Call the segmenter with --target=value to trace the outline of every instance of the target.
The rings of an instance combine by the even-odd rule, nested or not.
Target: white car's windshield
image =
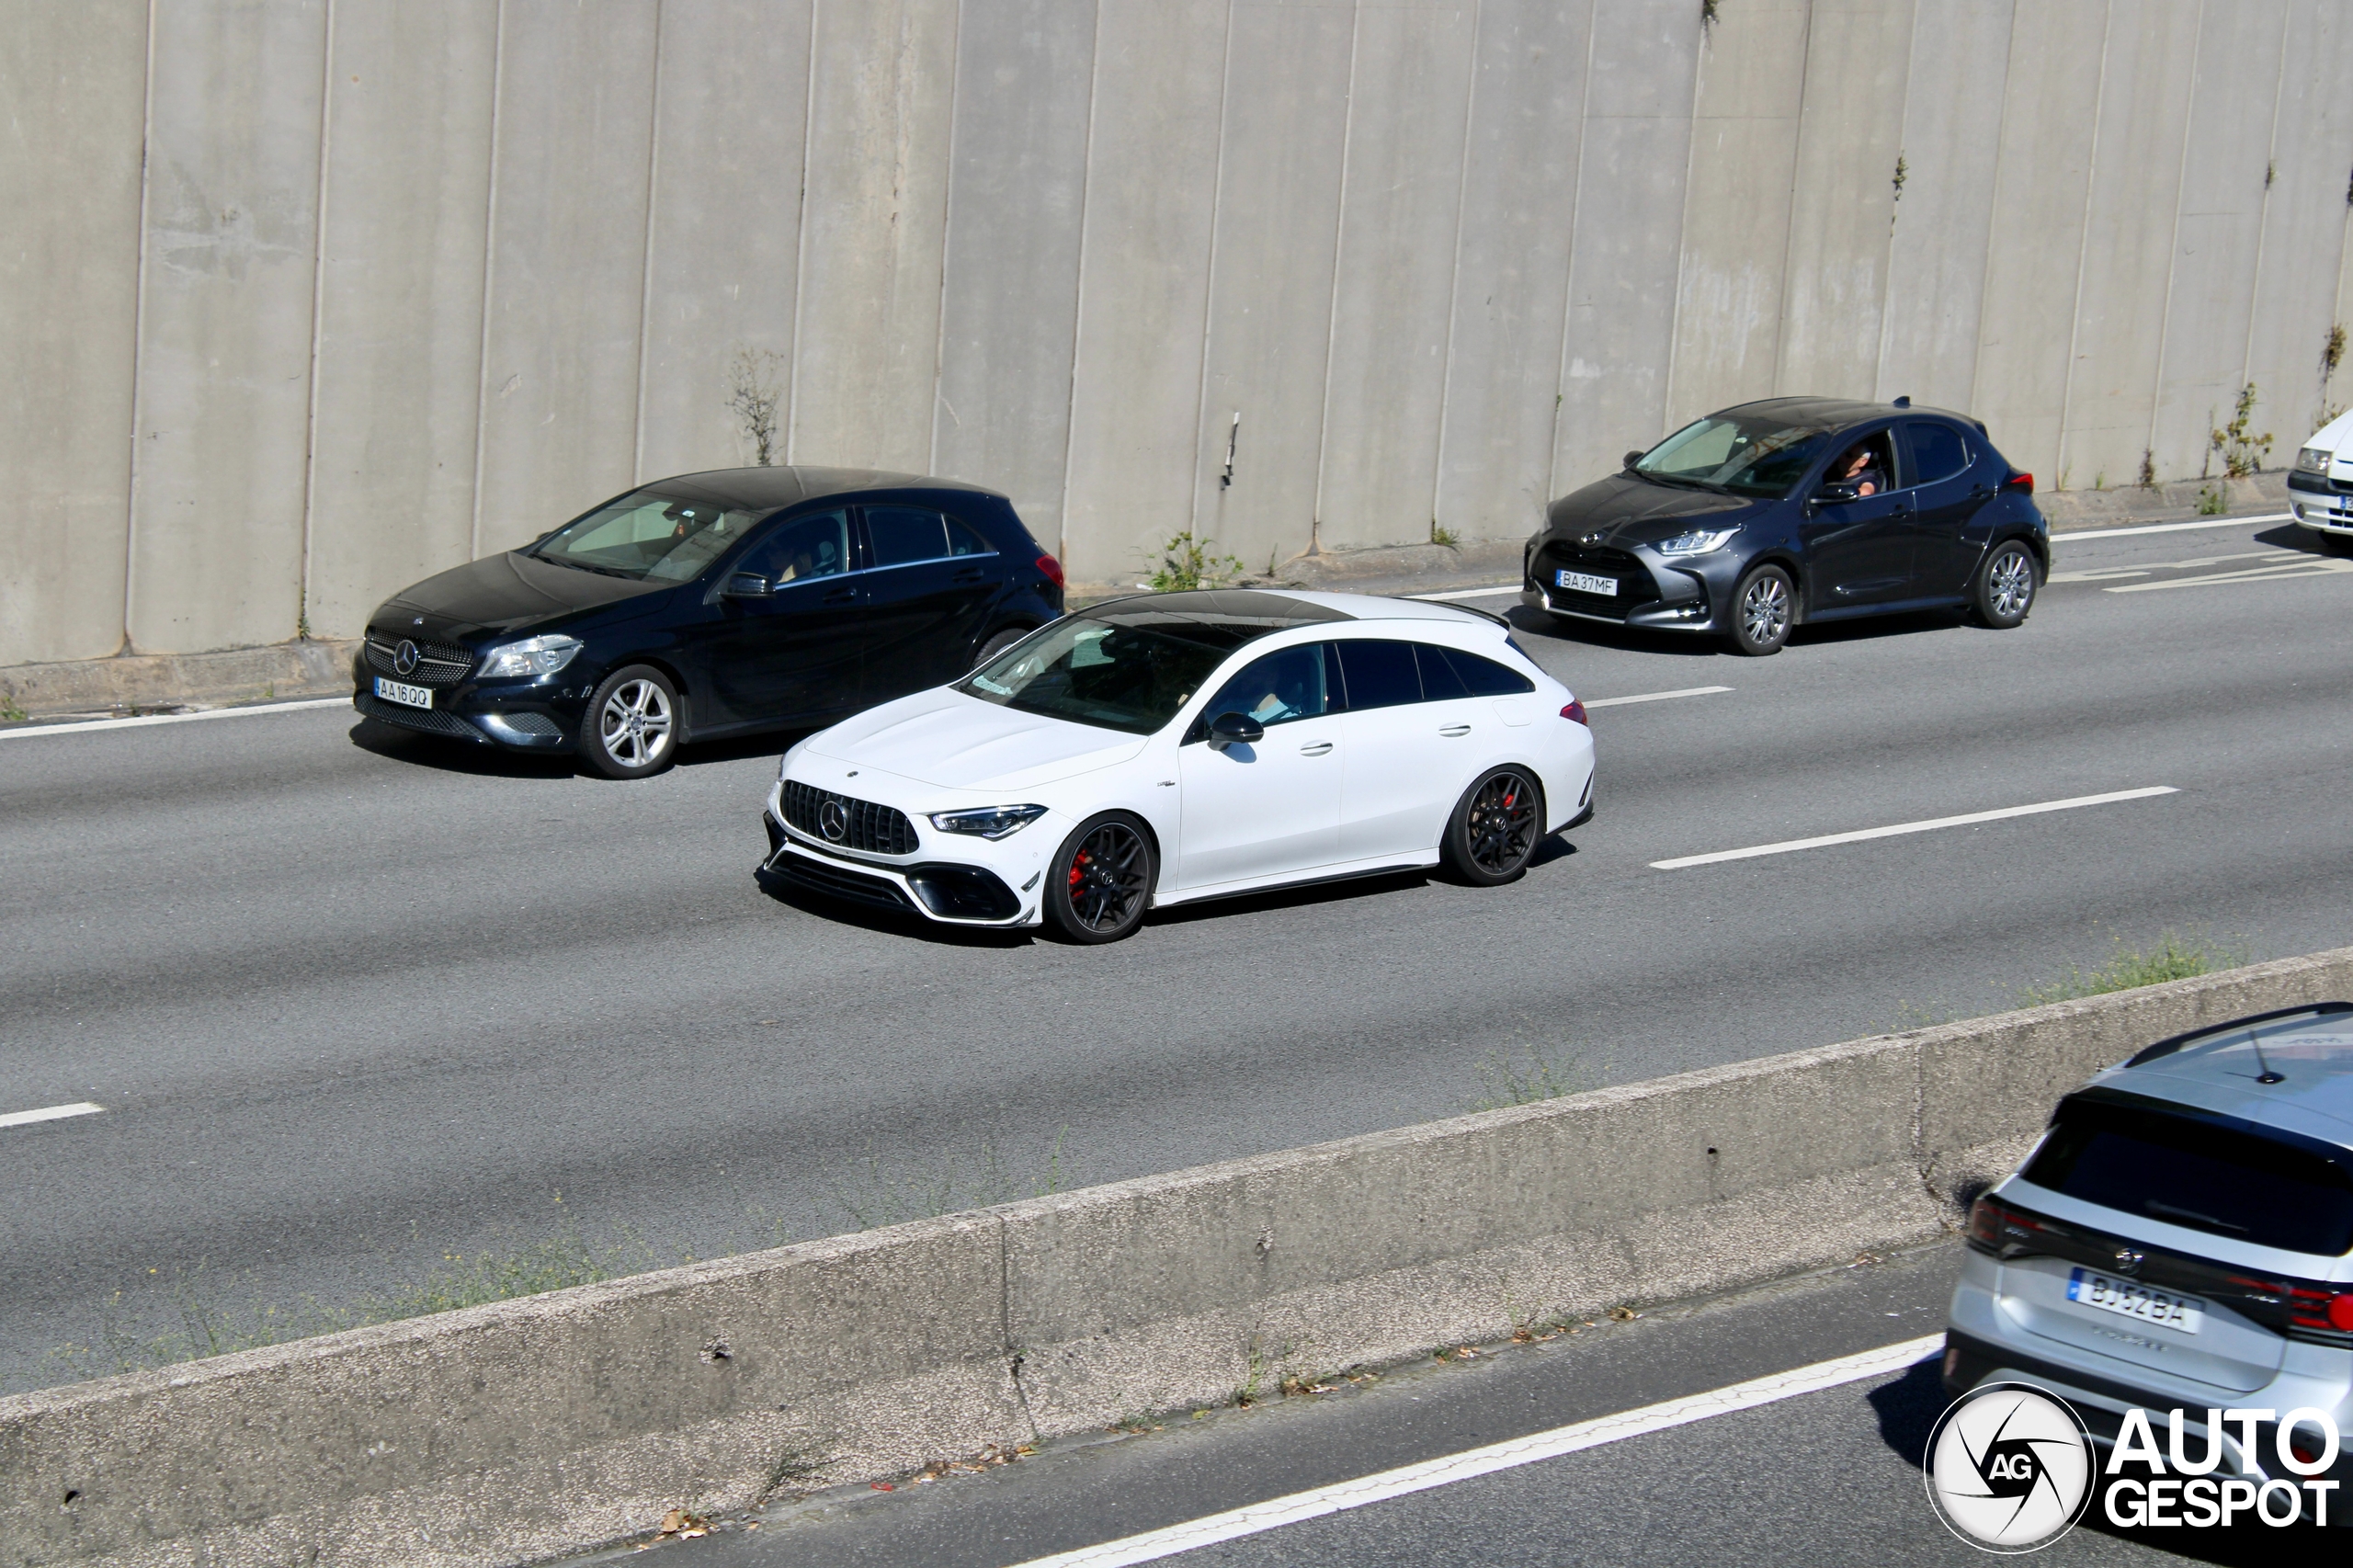
[[[1034,713],[1133,733],[1152,733],[1164,727],[1215,672],[1233,648],[1267,628],[1225,628],[1215,624],[1175,622],[1149,629],[1080,617],[1063,619],[967,677],[955,689],[984,700]]]

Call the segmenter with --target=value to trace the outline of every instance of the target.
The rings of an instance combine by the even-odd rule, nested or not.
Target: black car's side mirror
[[[1851,483],[1830,483],[1824,485],[1817,497],[1817,502],[1825,505],[1848,503],[1860,498],[1859,486]]]
[[[1622,467],[1627,470],[1632,470],[1645,454],[1642,449],[1628,450],[1621,459]]]
[[[722,591],[722,597],[733,598],[759,598],[767,597],[774,589],[768,579],[755,574],[736,573],[728,577]]]
[[[1213,750],[1222,750],[1235,744],[1255,744],[1263,739],[1264,726],[1242,712],[1230,710],[1218,715],[1211,723],[1208,743]]]

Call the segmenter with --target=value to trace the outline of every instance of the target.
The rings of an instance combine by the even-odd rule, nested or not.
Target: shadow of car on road
[[[388,759],[452,773],[520,779],[557,780],[575,778],[601,784],[615,783],[569,750],[538,756],[420,733],[371,718],[361,718],[347,733],[353,745]],[[768,732],[684,745],[677,752],[676,767],[688,768],[758,757],[777,758],[806,732]]]
[[[1712,634],[1657,631],[1561,617],[1522,606],[1508,611],[1506,618],[1515,629],[1556,640],[1621,651],[1692,658],[1743,660],[1723,640]],[[1950,608],[1801,625],[1792,631],[1785,651],[1951,630],[1982,630],[1961,608]]]
[[[2272,1527],[2240,1522],[2228,1528],[2120,1527],[2110,1523],[2105,1512],[2105,1479],[2077,1527],[2188,1561],[2247,1568],[2292,1559],[2318,1543],[2315,1526]],[[1881,1440],[1915,1472],[1926,1472],[1927,1438],[1937,1421],[1951,1402],[1943,1386],[1938,1358],[1915,1364],[1902,1377],[1875,1388],[1866,1397],[1878,1417]],[[2126,1478],[2145,1473],[2136,1465]],[[2165,1425],[2160,1412],[2155,1425],[2161,1433]]]

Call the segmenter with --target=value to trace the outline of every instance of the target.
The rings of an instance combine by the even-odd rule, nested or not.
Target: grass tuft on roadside
[[[2198,976],[2249,963],[2250,951],[2243,942],[2217,943],[2198,933],[2180,934],[2167,929],[2147,949],[2128,948],[2120,937],[2109,960],[2088,971],[2071,964],[2063,973],[2040,984],[2025,987],[2018,994],[2018,1005],[2029,1006],[2107,994]]]

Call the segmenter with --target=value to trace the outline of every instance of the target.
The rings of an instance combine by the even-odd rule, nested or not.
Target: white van
[[[2353,413],[2347,413],[2325,426],[2304,443],[2287,479],[2295,522],[2320,534],[2325,546],[2353,552]]]

